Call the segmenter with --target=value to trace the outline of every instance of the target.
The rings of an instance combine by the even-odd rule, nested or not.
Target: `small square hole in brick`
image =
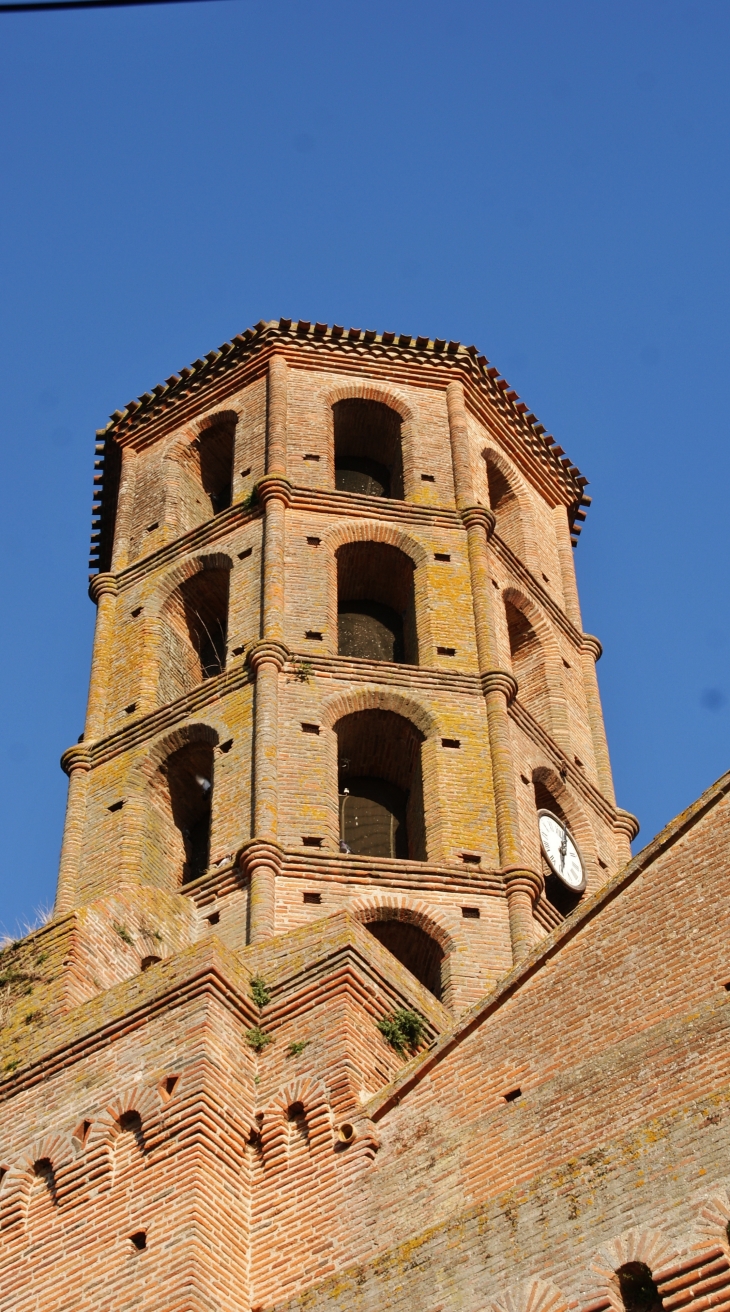
[[[524,785],[529,786],[530,782],[528,778],[523,774],[521,774],[520,777]]]
[[[450,657],[456,655],[456,649],[452,647],[442,646],[437,646],[437,654]]]
[[[146,1249],[147,1245],[147,1236],[145,1231],[137,1231],[130,1236],[131,1243],[137,1251],[142,1251]]]
[[[251,471],[251,467],[249,467],[241,471],[240,475],[243,479],[244,478],[250,475]]]
[[[319,462],[320,458],[320,455],[311,453],[308,453],[303,456],[303,461],[314,462]]]
[[[314,536],[309,536],[306,538],[307,544],[314,546],[319,546],[321,543],[321,538]]]
[[[322,901],[321,893],[317,892],[305,892],[303,895],[303,901],[305,904],[316,905],[320,905]]]
[[[238,646],[232,649],[232,655],[237,656],[243,654],[245,650],[245,646]]]
[[[306,630],[305,633],[305,638],[309,640],[322,641],[323,639],[323,635],[321,631]]]
[[[481,863],[481,855],[479,854],[463,852],[461,856],[464,863],[467,864],[477,865]]]
[[[549,583],[549,577],[543,573],[542,578],[545,583]]]
[[[605,863],[599,856],[598,860],[598,864],[601,869],[606,870],[608,869],[607,863]]]
[[[307,836],[303,836],[302,839],[303,845],[307,847],[317,848],[321,848],[323,844],[323,840],[321,837]]]
[[[136,619],[142,612],[143,608],[144,607],[140,606],[131,611],[131,616]]]
[[[571,666],[569,662],[563,658],[562,662],[565,668],[567,669],[571,669]]]
[[[434,483],[435,479],[434,475],[422,473],[421,478],[422,481],[427,482]]]
[[[136,709],[136,703],[134,702],[124,708],[124,713],[128,715],[133,713]]]
[[[231,738],[220,744],[219,749],[221,753],[226,754],[230,751],[233,745],[234,740]]]
[[[461,743],[459,739],[451,738],[442,738],[441,740],[443,748],[458,749],[461,747]]]
[[[514,1102],[522,1096],[521,1088],[517,1087],[504,1094],[504,1099],[506,1103]]]
[[[469,906],[461,907],[462,917],[468,919],[480,919],[480,912],[479,908]]]
[[[124,799],[121,799],[113,804],[109,805],[108,810],[111,812],[117,812],[121,810],[124,805]]]
[[[248,558],[252,555],[252,547],[249,547],[238,553],[238,558],[241,560]]]
[[[212,926],[217,925],[220,921],[220,911],[215,911],[206,917],[208,923]]]
[[[452,559],[450,553],[440,552],[434,552],[434,559],[439,562],[448,562]]]
[[[574,760],[575,764],[580,768],[584,768],[584,764],[581,759],[576,756],[575,755]]]
[[[729,981],[724,984],[724,990],[730,992],[730,981]]]
[[[490,581],[492,582],[492,586],[496,588],[497,589],[499,589],[499,584],[494,578]]]
[[[161,1092],[166,1100],[172,1097],[172,1096],[175,1091],[180,1079],[179,1075],[169,1075],[163,1079],[161,1086]]]
[[[159,527],[159,522],[155,522],[150,525],[148,525],[146,531],[151,532],[155,530]]]
[[[303,732],[307,734],[319,735],[320,731],[320,725],[313,723],[308,723],[302,722],[301,727]]]

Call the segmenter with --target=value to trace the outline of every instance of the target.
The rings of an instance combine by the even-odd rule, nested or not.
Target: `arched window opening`
[[[188,636],[199,661],[199,679],[204,680],[220,673],[225,670],[230,572],[226,569],[201,570],[182,584],[180,590]]]
[[[370,921],[366,923],[366,929],[440,1001],[442,994],[441,969],[444,956],[442,948],[431,936],[419,927],[408,922],[396,919]]]
[[[404,499],[401,439],[401,419],[398,413],[383,403],[371,400],[351,398],[334,403],[333,407],[335,450],[335,485],[338,490],[396,499]]]
[[[200,470],[202,486],[209,498],[214,516],[231,506],[236,416],[222,416],[214,421],[197,439],[200,451]]]
[[[537,635],[526,615],[509,601],[506,601],[506,612],[512,668],[518,684],[518,698],[543,726],[550,726],[548,689],[542,648]]]
[[[640,1262],[628,1262],[616,1271],[625,1312],[662,1312],[663,1306],[657,1286],[647,1265]]]
[[[182,882],[186,883],[202,875],[208,867],[209,861],[211,815],[214,775],[213,747],[205,742],[192,742],[172,753],[159,769],[166,775],[173,821],[181,837],[181,849]]]
[[[426,860],[426,849],[420,745],[423,737],[408,720],[392,712],[379,710],[370,710],[347,715],[335,725],[338,743],[340,815],[340,837],[342,850],[356,855],[402,859]]]
[[[564,918],[571,914],[580,901],[582,893],[570,889],[552,870],[545,857],[541,853],[542,870],[545,881],[545,897]],[[567,818],[562,808],[546,785],[541,780],[535,780],[534,787],[536,811],[548,810],[570,829]]]
[[[494,459],[488,454],[486,458],[487,477],[490,505],[496,517],[496,530],[501,539],[506,543],[517,557],[523,560],[525,555],[522,516],[520,503],[508,479]]]
[[[162,705],[168,704],[193,689],[197,684],[222,672],[226,665],[230,570],[226,568],[204,568],[181,584],[168,599],[162,611],[161,654],[159,669],[158,702]]]
[[[397,548],[381,542],[353,542],[344,545],[337,550],[338,596],[338,654],[374,660],[418,664],[418,657],[412,559]]]

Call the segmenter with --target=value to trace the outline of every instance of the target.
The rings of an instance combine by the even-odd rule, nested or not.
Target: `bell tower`
[[[177,902],[198,928],[237,951],[347,910],[446,1007],[458,1013],[481,997],[586,895],[561,883],[541,848],[538,812],[550,811],[580,852],[589,894],[627,861],[637,822],[615,802],[595,669],[601,643],[582,629],[572,554],[589,502],[585,479],[485,358],[458,343],[283,320],[251,329],[117,412],[97,438],[91,592],[97,615],[85,734],[62,758],[70,785],[56,912],[85,907],[119,887],[157,890],[174,920]]]

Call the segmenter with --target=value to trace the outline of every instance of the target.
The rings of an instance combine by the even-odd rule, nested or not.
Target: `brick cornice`
[[[248,522],[262,518],[262,506],[238,502],[206,522],[197,526],[149,555],[134,561],[116,576],[119,589],[125,590],[162,568],[193,552],[220,540]]]
[[[618,810],[587,777],[584,772],[569,759],[554,740],[538,723],[520,700],[516,698],[509,706],[509,713],[511,717],[527,735],[553,762],[557,771],[576,792],[580,794],[583,798],[601,818],[615,828]],[[639,823],[632,817],[635,824]]]

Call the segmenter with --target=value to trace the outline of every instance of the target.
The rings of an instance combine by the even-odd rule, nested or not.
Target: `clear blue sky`
[[[2,344],[0,574],[3,625],[0,726],[2,867],[0,921],[9,932],[53,898],[66,788],[57,758],[82,730],[94,613],[86,588],[94,430],[119,406],[259,319],[287,316],[472,341],[494,362],[589,478],[594,502],[576,554],[585,624],[605,645],[599,672],[619,800],[642,820],[641,845],[729,766],[728,461],[728,144],[730,4],[632,0],[439,4],[217,1],[148,8],[0,17]]]

